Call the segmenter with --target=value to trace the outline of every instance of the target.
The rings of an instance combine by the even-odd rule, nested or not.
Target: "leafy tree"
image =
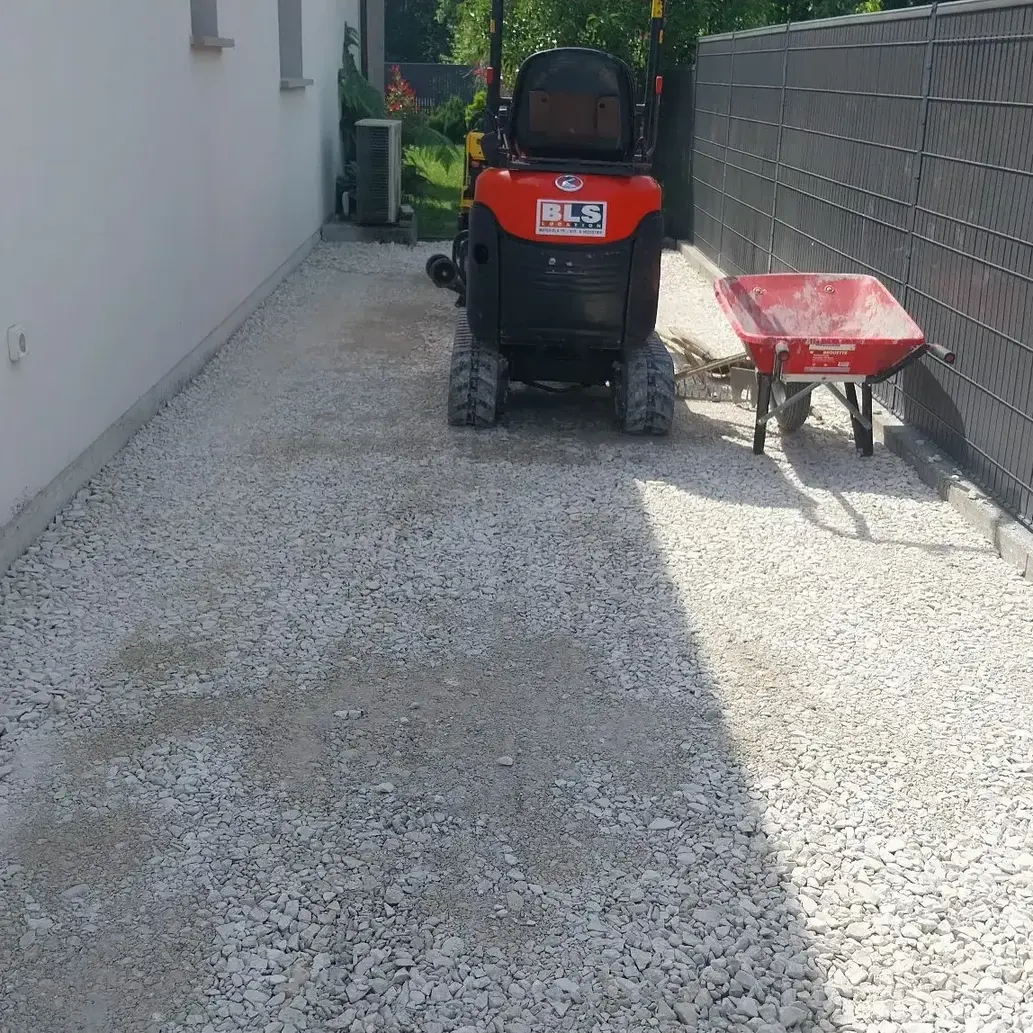
[[[648,41],[648,4],[641,0],[507,0],[504,39],[504,79],[510,81],[522,59],[537,50],[555,46],[576,45],[597,47],[617,54],[636,67],[644,64]],[[445,22],[454,24],[453,57],[460,63],[477,65],[486,63],[488,55],[488,27],[490,16],[490,0],[442,0],[440,15]],[[668,43],[677,48],[677,38],[694,40],[700,28],[698,4],[671,4],[668,27]]]
[[[554,46],[572,45],[593,46],[616,54],[638,69],[644,66],[648,45],[648,4],[643,0],[507,0],[504,39],[504,79],[510,83],[522,59],[536,50]],[[708,0],[669,0],[665,35],[664,62],[669,67],[690,62],[698,36],[753,27],[909,5],[909,0]],[[487,63],[490,0],[439,0],[438,18],[443,24],[453,26],[452,57],[460,63],[477,65]]]
[[[388,62],[437,62],[444,59],[451,47],[451,26],[437,18],[438,0],[385,0],[385,57]]]
[[[766,22],[772,24],[805,21],[810,19],[836,17],[853,13],[871,13],[882,9],[884,5],[880,0],[867,0],[859,3],[858,0],[783,0],[783,2],[774,2],[770,4],[770,13]]]

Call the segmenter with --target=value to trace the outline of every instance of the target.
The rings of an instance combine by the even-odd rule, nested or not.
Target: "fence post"
[[[918,132],[918,145],[915,157],[908,211],[904,273],[904,295],[903,302],[906,308],[909,300],[911,271],[923,161],[925,146],[936,32],[936,26],[938,3],[933,1],[927,21],[928,26],[923,73],[921,101]]]
[[[790,28],[788,21],[785,26],[782,65],[779,114],[772,199],[772,207],[770,231],[767,252],[767,274],[772,272],[774,242],[781,153],[784,127]]]
[[[686,216],[689,242],[695,246],[695,215],[694,194],[695,152],[697,81],[697,61],[694,53],[689,75],[690,98],[689,111],[690,124],[688,138],[688,161],[689,173],[687,179],[688,195],[686,201]]]
[[[937,2],[933,2],[927,20],[927,35],[924,60],[917,143],[907,215],[903,280],[902,303],[905,308],[909,307],[911,290],[910,283],[918,205],[921,185],[921,175],[925,145],[936,30]],[[899,377],[893,377],[883,388],[890,396],[880,398],[895,410],[899,407]]]
[[[731,127],[736,41],[736,31],[733,29],[731,37],[730,63],[729,64],[728,109],[726,117],[726,136],[724,150],[722,177],[719,237],[717,244],[718,267],[723,267],[723,245],[725,222],[725,209],[728,154]]]

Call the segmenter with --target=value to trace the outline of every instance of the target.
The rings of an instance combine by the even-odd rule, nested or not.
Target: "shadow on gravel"
[[[496,461],[503,495],[473,503],[471,529],[489,532],[484,549],[472,545],[454,588],[462,595],[477,593],[485,567],[494,567],[505,601],[486,608],[482,625],[468,608],[456,609],[456,650],[483,648],[482,656],[443,672],[433,693],[438,721],[398,733],[407,692],[388,679],[384,696],[355,687],[383,736],[374,752],[407,758],[414,776],[461,818],[450,852],[439,859],[448,888],[438,899],[457,934],[516,963],[540,984],[530,1001],[535,1021],[504,1029],[643,1030],[652,1019],[669,1030],[813,1030],[830,1016],[823,978],[776,849],[777,833],[766,821],[764,801],[770,771],[747,770],[723,718],[723,692],[698,650],[692,613],[685,611],[643,503],[638,478],[685,483],[697,462],[684,441],[633,443],[612,431],[608,399],[527,394],[514,404],[506,433],[479,436],[480,462]],[[562,449],[575,422],[578,439],[597,449],[594,462],[562,469],[521,463],[521,451],[549,437]],[[769,708],[765,672],[753,671],[759,710]],[[514,760],[511,768],[493,763],[501,751]],[[401,741],[411,736],[419,743],[412,752]]]
[[[771,455],[752,455],[752,427],[706,413],[704,403],[691,411],[677,410],[675,432],[669,441],[648,443],[653,453],[662,448],[677,451],[705,445],[706,457],[696,464],[680,455],[674,460],[678,472],[665,479],[683,490],[707,498],[749,506],[799,511],[813,526],[834,537],[921,550],[936,556],[962,552],[984,554],[985,549],[948,542],[934,543],[888,537],[872,526],[848,496],[856,494],[912,499],[929,496],[924,485],[907,485],[898,478],[900,459],[880,447],[873,459],[863,460],[856,455],[852,439],[844,431],[810,423],[795,434],[779,437],[777,445],[803,487],[829,493],[852,525],[848,530],[822,519],[817,502],[789,480]],[[625,441],[614,426],[609,394],[599,390],[552,395],[524,388],[514,396],[506,425],[535,441],[574,435],[597,445]],[[769,431],[769,442],[778,431]]]
[[[348,448],[348,423],[337,428],[344,447],[264,455],[211,473],[207,536],[234,543],[234,598],[217,629],[234,647],[217,655],[189,654],[171,684],[170,656],[132,638],[116,660],[125,670],[126,698],[112,700],[103,729],[82,734],[72,790],[45,787],[36,814],[11,835],[0,946],[3,1021],[13,1030],[182,1033],[183,1028],[514,1033],[750,1030],[761,1033],[827,1028],[830,1004],[764,801],[783,774],[765,765],[747,722],[730,732],[725,703],[747,681],[764,728],[780,727],[779,672],[752,661],[746,673],[701,655],[694,622],[670,575],[654,517],[678,525],[677,490],[749,505],[799,506],[769,460],[738,482],[726,470],[742,464],[741,433],[700,418],[670,442],[632,442],[613,431],[608,401],[526,396],[498,434],[443,433],[439,407],[422,412],[410,446]],[[394,372],[365,383],[369,404],[386,436],[411,400],[402,357]],[[211,617],[214,585],[199,574],[190,614],[182,598],[175,613],[184,622]],[[305,379],[277,381],[278,404],[304,412]],[[182,520],[169,505],[167,552],[154,561],[171,567]],[[660,486],[646,505],[642,482]],[[156,453],[154,478],[169,472]],[[709,576],[704,545],[698,577]]]

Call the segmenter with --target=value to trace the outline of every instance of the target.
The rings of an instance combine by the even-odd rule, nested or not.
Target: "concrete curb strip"
[[[16,513],[8,523],[0,528],[0,576],[34,543],[55,517],[72,499],[130,440],[164,405],[192,381],[210,360],[269,296],[306,258],[320,238],[320,231],[315,232],[214,330],[41,491]]]
[[[990,541],[1004,560],[1013,566],[1026,578],[1033,581],[1033,534],[1009,514],[966,477],[958,467],[940,453],[936,446],[914,429],[903,423],[883,407],[878,405],[874,418],[876,439],[888,449],[911,466],[922,480]],[[704,277],[717,279],[728,275],[694,246],[679,241],[678,249],[690,266]]]

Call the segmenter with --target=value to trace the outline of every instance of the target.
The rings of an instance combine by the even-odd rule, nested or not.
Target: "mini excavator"
[[[644,98],[636,103],[634,76],[627,64],[612,54],[584,47],[553,48],[533,54],[520,65],[510,99],[501,98],[503,0],[492,0],[486,110],[483,131],[468,135],[458,232],[450,255],[432,255],[425,270],[436,285],[456,292],[460,310],[453,342],[447,404],[448,422],[453,426],[490,427],[502,416],[512,382],[550,390],[602,386],[611,389],[616,420],[626,434],[667,435],[673,420],[675,393],[674,361],[655,331],[663,240],[661,188],[651,174],[662,86],[659,64],[664,22],[664,0],[650,0],[651,20]]]

